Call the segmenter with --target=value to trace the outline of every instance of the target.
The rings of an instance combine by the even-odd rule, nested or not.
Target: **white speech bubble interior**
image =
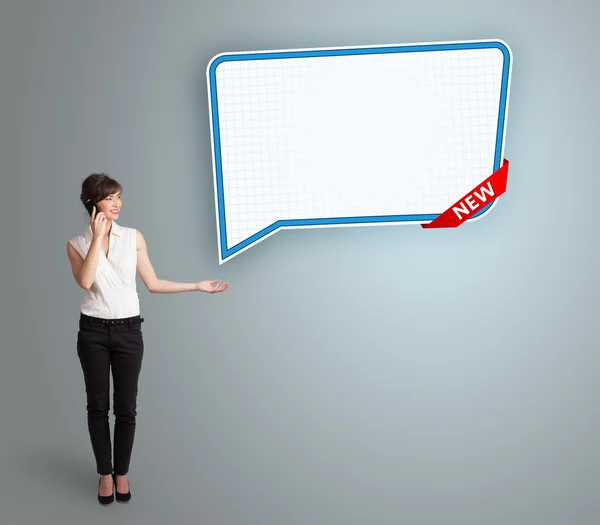
[[[500,167],[503,155],[511,64],[511,51],[503,41],[491,41],[221,54],[214,58],[207,69],[220,263],[284,228],[429,222]]]

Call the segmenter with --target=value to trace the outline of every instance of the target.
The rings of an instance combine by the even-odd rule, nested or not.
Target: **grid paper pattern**
[[[499,49],[491,48],[421,52],[223,61],[216,69],[217,104],[220,132],[223,192],[227,230],[227,246],[231,247],[279,220],[394,215],[439,214],[493,172],[504,57]]]

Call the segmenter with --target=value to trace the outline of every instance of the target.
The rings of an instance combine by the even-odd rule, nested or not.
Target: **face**
[[[97,202],[100,209],[106,216],[109,220],[115,220],[118,218],[119,214],[122,204],[121,197],[121,192],[109,195],[104,199]]]

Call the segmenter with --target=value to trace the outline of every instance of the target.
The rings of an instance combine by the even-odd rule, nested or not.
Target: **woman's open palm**
[[[228,282],[221,282],[220,278],[214,280],[207,280],[196,283],[196,289],[203,292],[208,293],[214,294],[215,293],[219,293],[225,291],[228,287]]]

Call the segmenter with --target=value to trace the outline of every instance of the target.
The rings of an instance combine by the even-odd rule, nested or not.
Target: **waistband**
[[[85,314],[81,313],[80,316],[80,321],[84,321],[91,324],[114,325],[129,325],[144,322],[144,318],[140,317],[140,315],[124,318],[111,319],[107,319],[89,316]]]

